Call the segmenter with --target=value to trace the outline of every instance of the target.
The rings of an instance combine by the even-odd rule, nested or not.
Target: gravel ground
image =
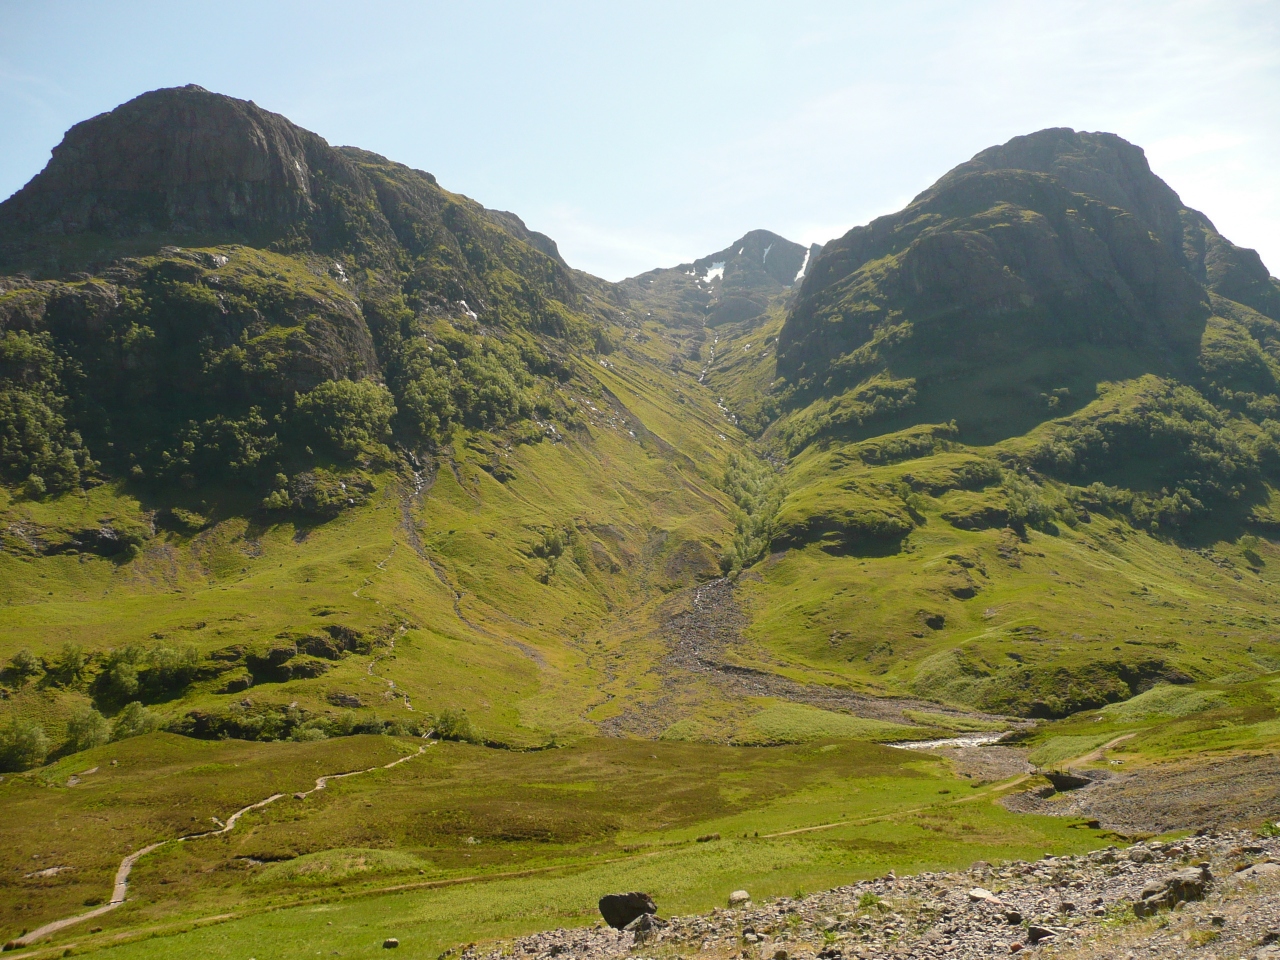
[[[1032,863],[976,864],[968,871],[869,880],[799,899],[785,898],[669,920],[654,932],[635,934],[603,927],[553,931],[465,950],[465,960],[512,958],[586,960],[693,957],[751,960],[849,960],[867,958],[983,958],[1019,954],[1061,958],[1196,958],[1200,960],[1280,960],[1280,840],[1239,831],[1191,837],[1172,843],[1140,843],[1126,849],[1111,848],[1080,857],[1048,857]],[[1183,877],[1183,891],[1202,900],[1183,902],[1139,920],[1133,906],[1145,896],[1164,889],[1173,876]]]
[[[1105,778],[1083,789],[1042,797],[1034,791],[1017,794],[1003,801],[1006,807],[1017,812],[1097,819],[1102,827],[1130,837],[1149,836],[1175,830],[1207,827],[1218,829],[1280,815],[1280,757],[1273,754],[1253,754],[1153,765],[1131,773],[1101,771]]]
[[[659,633],[670,652],[651,668],[667,695],[652,703],[634,706],[600,724],[601,732],[609,736],[657,737],[673,720],[673,707],[682,702],[698,702],[700,694],[690,691],[691,685],[710,682],[724,696],[737,702],[750,697],[771,697],[871,719],[910,724],[909,710],[1018,725],[1016,720],[905,697],[876,697],[837,687],[801,683],[779,674],[731,663],[731,651],[746,644],[741,633],[748,621],[739,608],[733,583],[723,578],[695,586],[668,601]]]

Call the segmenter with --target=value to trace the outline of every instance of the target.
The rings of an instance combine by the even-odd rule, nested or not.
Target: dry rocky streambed
[[[463,951],[463,960],[500,960],[504,958],[603,960],[627,956],[665,958],[693,956],[750,960],[851,960],[855,958],[970,958],[1018,955],[1071,958],[1196,958],[1200,960],[1280,960],[1280,839],[1236,831],[1195,836],[1169,843],[1148,842],[1071,857],[1047,857],[1036,862],[976,863],[968,872],[928,873],[898,879],[893,874],[797,899],[781,898],[756,905],[748,901],[709,914],[654,922],[645,917],[623,931],[605,927],[552,931]]]

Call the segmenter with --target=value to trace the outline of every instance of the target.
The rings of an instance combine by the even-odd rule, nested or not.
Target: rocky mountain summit
[[[674,327],[694,329],[757,321],[776,303],[785,299],[802,281],[808,266],[821,251],[821,245],[802,246],[767,230],[753,230],[722,250],[674,267],[655,269],[623,281],[618,286],[621,293],[646,315]]]
[[[1280,287],[1253,252],[1223,239],[1205,215],[1185,207],[1173,190],[1152,172],[1141,149],[1116,136],[1054,128],[1015,139],[954,168],[898,213],[884,216],[828,244],[809,272],[779,337],[777,370],[803,398],[832,397],[879,379],[910,383],[916,392],[909,421],[934,422],[954,417],[967,437],[984,442],[1019,433],[1045,417],[1042,397],[1058,389],[1063,412],[1086,402],[1100,379],[1123,379],[1151,373],[1191,380],[1200,376],[1201,343],[1215,316],[1240,324],[1260,349],[1274,341],[1280,312]]]

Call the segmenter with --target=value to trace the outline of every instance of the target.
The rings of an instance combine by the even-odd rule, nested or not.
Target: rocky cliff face
[[[1214,293],[1268,314],[1278,290],[1254,252],[1240,249],[1222,238],[1204,215],[1184,208],[1175,193],[1151,172],[1140,149],[1114,136],[1055,129],[1015,139],[952,170],[902,211],[857,228],[827,246],[810,269],[780,337],[777,370],[804,397],[834,396],[877,377],[911,385],[918,394],[917,416],[937,421],[958,418],[976,440],[1020,432],[1045,415],[1041,397],[1053,391],[1089,398],[1097,381],[1155,373],[1193,377]]]
[[[821,249],[820,244],[806,247],[766,230],[753,230],[722,250],[671,268],[656,269],[624,281],[618,287],[636,308],[661,321],[674,326],[695,328],[750,321],[763,316],[775,299],[790,294],[803,277],[804,270]]]
[[[1256,251],[1236,246],[1220,235],[1206,215],[1185,207],[1177,193],[1152,172],[1142,149],[1111,133],[1078,133],[1068,128],[1053,128],[1013,139],[1006,144],[985,150],[941,179],[934,191],[973,172],[1021,169],[1050,175],[1071,192],[1090,196],[1134,215],[1170,249],[1181,252],[1193,277],[1216,293],[1245,304],[1276,319],[1280,319],[1280,294]]]
[[[5,260],[19,262],[50,238],[90,235],[119,239],[153,235],[214,239],[266,238],[308,229],[336,193],[367,202],[370,194],[351,163],[319,137],[250,102],[214,94],[194,85],[148,92],[110,112],[78,124],[68,132],[44,171],[0,207],[0,229],[5,233]]]

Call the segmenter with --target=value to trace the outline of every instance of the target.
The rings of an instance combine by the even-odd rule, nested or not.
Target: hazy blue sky
[[[76,2],[0,0],[0,197],[7,196],[40,170],[66,127],[155,87],[192,83],[259,103],[339,144],[355,144],[435,173],[444,186],[520,216],[556,239],[569,263],[612,279],[719,250],[748,229],[766,227],[801,242],[822,241],[901,205],[951,167],[988,145],[1050,125],[1113,131],[1145,147],[1154,169],[1236,243],[1258,248],[1274,274],[1280,272],[1280,1],[1200,2],[822,2],[789,3],[457,2]]]

